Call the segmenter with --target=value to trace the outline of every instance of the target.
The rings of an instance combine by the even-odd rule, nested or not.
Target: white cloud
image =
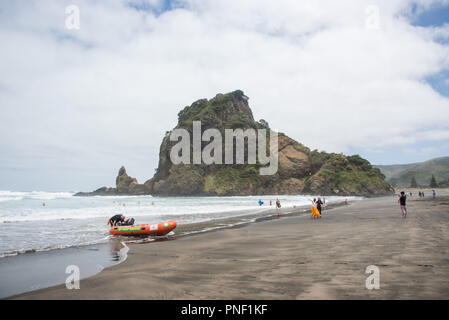
[[[241,89],[250,97],[250,103],[256,118],[264,118],[273,126],[311,147],[330,151],[365,150],[416,143],[425,140],[449,139],[449,102],[430,87],[424,80],[427,76],[449,67],[449,50],[447,45],[435,41],[447,34],[447,25],[437,28],[413,27],[401,14],[409,11],[411,1],[319,1],[309,2],[287,1],[179,1],[180,8],[163,13],[157,12],[164,6],[161,1],[133,1],[134,6],[146,3],[157,11],[133,9],[123,1],[94,2],[82,0],[72,2],[80,7],[81,30],[65,29],[65,3],[60,1],[0,3],[0,87],[1,147],[7,152],[0,166],[20,165],[51,166],[102,168],[107,173],[124,163],[141,181],[152,176],[163,134],[174,126],[179,110],[199,98],[209,98],[218,93]],[[374,4],[379,8],[379,29],[366,28],[367,6]],[[428,8],[434,1],[425,1],[417,8]],[[40,155],[39,150],[54,155],[49,158]]]

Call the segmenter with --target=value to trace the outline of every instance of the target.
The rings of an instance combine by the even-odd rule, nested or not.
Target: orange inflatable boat
[[[110,233],[114,235],[132,236],[149,235],[158,236],[162,236],[167,234],[177,227],[177,221],[169,221],[157,224],[148,224],[125,226],[118,226],[110,228]]]

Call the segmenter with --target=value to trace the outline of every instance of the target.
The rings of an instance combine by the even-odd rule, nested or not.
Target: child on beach
[[[400,205],[402,213],[402,218],[406,218],[407,213],[406,204],[406,196],[404,192],[402,191],[400,194],[398,202],[400,203]]]

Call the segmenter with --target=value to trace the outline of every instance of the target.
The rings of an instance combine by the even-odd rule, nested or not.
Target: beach
[[[449,196],[440,196],[436,199],[412,197],[408,201],[408,219],[402,219],[396,196],[367,199],[325,211],[321,220],[310,220],[308,214],[264,221],[226,229],[181,237],[174,240],[130,245],[127,260],[80,282],[80,290],[67,290],[64,284],[11,297],[15,299],[449,299],[449,293]],[[380,289],[367,290],[365,283],[369,274],[364,271],[371,265],[378,266],[380,273]]]
[[[0,299],[7,297],[64,283],[67,277],[66,270],[69,266],[78,266],[80,270],[80,279],[84,279],[125,260],[127,250],[120,250],[123,245],[171,240],[226,228],[241,227],[259,221],[266,221],[277,218],[277,212],[273,204],[278,196],[282,202],[282,217],[305,215],[311,202],[312,195],[209,197],[96,196],[92,197],[75,197],[72,193],[52,192],[22,192],[0,191],[0,224],[2,228],[0,235]],[[158,223],[163,221],[176,220],[178,225],[176,229],[163,237],[118,237],[109,234],[109,228],[105,223],[111,215],[118,213],[135,218],[138,223]],[[360,201],[363,197],[343,197],[334,196],[325,198],[329,208],[342,205],[345,199],[349,201]],[[258,200],[263,200],[263,205],[259,205]]]

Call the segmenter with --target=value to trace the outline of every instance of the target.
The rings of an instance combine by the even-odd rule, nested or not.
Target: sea
[[[275,202],[278,197],[282,206],[282,213],[287,215],[297,208],[311,206],[311,200],[320,195],[293,195],[210,197],[163,197],[141,196],[106,196],[78,197],[70,192],[52,192],[34,191],[28,192],[0,191],[0,298],[60,283],[66,278],[65,269],[69,260],[84,266],[84,277],[92,275],[111,265],[118,263],[126,259],[127,246],[132,240],[119,238],[109,235],[108,218],[119,213],[134,218],[137,224],[151,224],[172,220],[177,221],[178,227],[166,237],[170,238],[241,224],[254,222],[264,217],[269,218],[275,214]],[[326,204],[331,205],[349,201],[359,201],[362,197],[350,197],[330,196],[325,198]],[[151,238],[139,239],[133,241],[153,241],[158,239]],[[61,271],[58,277],[54,277],[56,269]],[[22,273],[31,274],[29,281]],[[264,204],[259,204],[260,199]]]

